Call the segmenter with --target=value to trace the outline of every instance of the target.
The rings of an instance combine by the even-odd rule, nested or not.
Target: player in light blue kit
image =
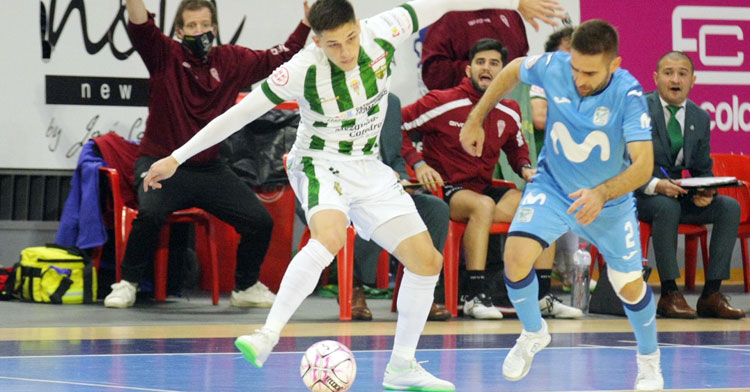
[[[571,53],[555,52],[514,60],[498,75],[468,118],[460,136],[463,146],[470,154],[479,155],[483,144],[482,124],[488,111],[520,81],[543,87],[548,95],[548,117],[544,147],[540,155],[539,168],[531,183],[526,186],[521,204],[513,220],[505,250],[505,278],[509,296],[525,329],[503,363],[503,377],[513,381],[522,379],[529,371],[534,355],[549,344],[551,337],[537,305],[538,283],[532,265],[541,252],[569,229],[597,246],[609,263],[608,276],[623,303],[638,344],[636,390],[658,390],[663,388],[655,318],[655,305],[652,291],[642,278],[641,252],[633,191],[649,179],[653,165],[650,118],[642,87],[632,75],[619,68],[618,37],[614,28],[603,20],[592,20],[580,25],[573,34]]]

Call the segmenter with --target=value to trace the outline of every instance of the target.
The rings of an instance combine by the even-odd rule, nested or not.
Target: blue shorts
[[[625,273],[642,269],[642,253],[640,243],[639,225],[634,200],[631,196],[614,205],[605,205],[598,217],[586,227],[576,222],[575,213],[569,215],[567,211],[573,201],[545,174],[535,176],[533,182],[526,185],[521,203],[515,215],[509,230],[509,236],[521,236],[537,240],[545,247],[570,230],[596,246],[612,269]]]

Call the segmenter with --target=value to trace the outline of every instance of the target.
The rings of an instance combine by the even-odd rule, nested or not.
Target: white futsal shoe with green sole
[[[260,330],[256,330],[256,333],[252,335],[245,335],[238,337],[235,341],[235,345],[242,353],[246,360],[247,360],[255,366],[261,368],[272,351],[274,346],[278,343],[279,335],[269,329],[263,328]]]
[[[455,385],[449,382],[438,378],[428,372],[414,359],[413,359],[409,368],[402,370],[393,370],[389,364],[387,367],[382,385],[386,390],[416,391],[433,392],[451,392],[455,391]]]

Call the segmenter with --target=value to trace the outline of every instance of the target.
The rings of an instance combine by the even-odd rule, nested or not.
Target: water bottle
[[[588,313],[590,294],[589,286],[590,282],[590,275],[589,273],[591,261],[591,255],[586,249],[586,244],[580,244],[579,249],[575,252],[572,265],[570,267],[570,273],[569,277],[571,282],[571,306],[582,310],[584,314]]]

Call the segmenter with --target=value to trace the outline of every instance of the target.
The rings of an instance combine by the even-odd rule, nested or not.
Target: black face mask
[[[197,57],[205,60],[214,40],[214,35],[212,31],[208,31],[208,32],[198,35],[191,36],[185,35],[182,40],[182,45]]]

